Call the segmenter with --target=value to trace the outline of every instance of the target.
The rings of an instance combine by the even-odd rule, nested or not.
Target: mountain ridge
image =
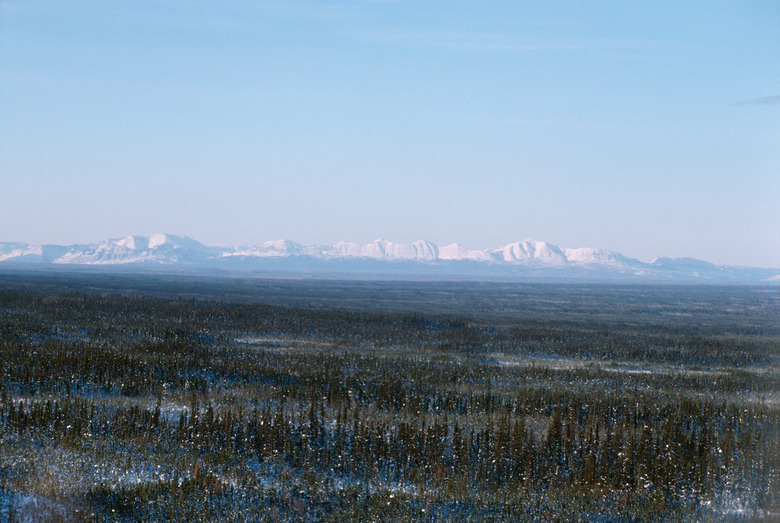
[[[58,245],[38,245],[16,242],[0,242],[0,265],[156,266],[173,267],[196,267],[233,270],[258,270],[321,273],[325,272],[358,274],[364,271],[377,274],[386,273],[390,275],[455,276],[460,272],[469,277],[495,277],[521,279],[539,277],[566,279],[622,279],[652,281],[747,282],[780,281],[780,269],[721,266],[697,259],[660,257],[648,263],[606,249],[586,247],[570,248],[530,239],[512,243],[492,249],[474,250],[455,243],[441,247],[427,240],[420,240],[406,244],[380,239],[364,244],[343,241],[332,245],[305,245],[289,240],[267,241],[258,245],[230,247],[211,247],[189,237],[169,234],[153,234],[148,236],[134,235],[86,244]]]

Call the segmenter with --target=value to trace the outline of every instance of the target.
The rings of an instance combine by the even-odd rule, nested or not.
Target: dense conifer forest
[[[780,517],[780,294],[777,287],[635,286],[478,283],[291,281],[223,277],[8,271],[0,274],[0,521],[767,521]]]

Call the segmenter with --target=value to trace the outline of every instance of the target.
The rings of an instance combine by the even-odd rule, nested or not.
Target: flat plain
[[[780,516],[780,292],[777,286],[706,286],[301,280],[265,279],[230,275],[8,270],[0,273],[0,521],[654,521],[771,520]]]

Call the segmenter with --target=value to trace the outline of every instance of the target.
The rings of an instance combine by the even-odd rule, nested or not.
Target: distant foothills
[[[423,279],[442,279],[540,281],[581,281],[699,283],[780,283],[780,269],[721,266],[690,258],[658,258],[648,263],[599,248],[565,248],[541,241],[527,240],[492,249],[472,250],[457,244],[441,246],[422,240],[407,245],[379,239],[366,244],[342,242],[326,246],[304,245],[285,240],[266,242],[255,246],[227,248],[207,246],[189,237],[166,234],[156,234],[148,236],[135,235],[88,244],[64,245],[37,245],[22,243],[0,242],[0,268],[90,267],[101,266],[119,270],[184,270],[250,273],[296,277]]]

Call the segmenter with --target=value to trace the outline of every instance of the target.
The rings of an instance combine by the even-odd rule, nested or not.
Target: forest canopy
[[[777,289],[764,287],[707,287],[302,281],[32,273],[0,274],[0,517],[96,521],[231,520],[267,521],[404,520],[476,521],[561,520],[706,520],[772,518],[780,508],[780,328]]]

